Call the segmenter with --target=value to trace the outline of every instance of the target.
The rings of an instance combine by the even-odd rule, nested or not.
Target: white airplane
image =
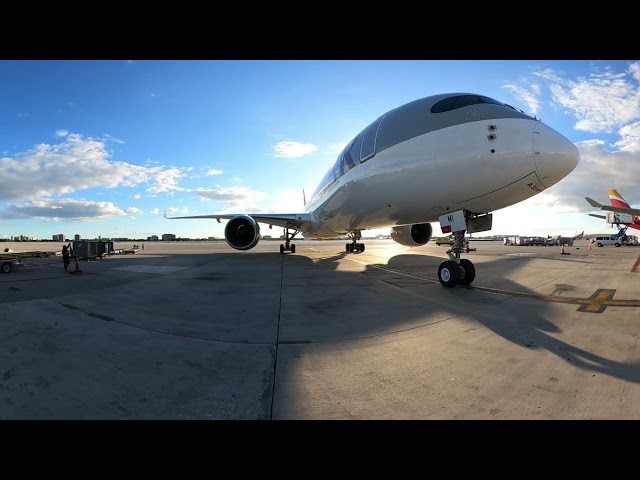
[[[433,236],[432,222],[439,222],[443,233],[452,233],[455,241],[447,253],[450,258],[439,266],[438,277],[444,288],[471,284],[475,277],[475,267],[471,261],[459,257],[465,250],[465,234],[491,230],[492,212],[521,202],[556,184],[574,170],[579,160],[578,150],[572,142],[539,120],[511,106],[482,95],[470,93],[451,93],[430,96],[407,103],[382,115],[358,134],[342,151],[300,213],[284,214],[220,214],[172,217],[164,216],[171,219],[204,218],[229,221],[225,227],[225,240],[233,249],[246,250],[255,247],[260,238],[259,223],[284,227],[285,243],[280,245],[280,252],[296,252],[291,240],[300,232],[306,237],[329,238],[348,236],[352,242],[346,244],[346,252],[363,252],[366,246],[360,242],[363,230],[392,227],[391,236],[398,244],[412,247],[426,245]]]

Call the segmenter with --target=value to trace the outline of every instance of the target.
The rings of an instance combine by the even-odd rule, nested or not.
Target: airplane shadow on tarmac
[[[483,415],[470,410],[467,393],[474,387],[499,404],[499,389],[482,390],[486,376],[508,372],[510,382],[531,362],[543,361],[566,376],[575,369],[640,384],[640,365],[604,357],[603,348],[630,355],[635,339],[630,338],[628,350],[606,336],[614,324],[620,342],[624,315],[611,309],[599,314],[576,312],[580,305],[558,305],[541,299],[488,291],[490,287],[523,294],[532,288],[504,276],[530,264],[533,258],[469,255],[478,272],[473,287],[443,288],[437,280],[437,268],[444,258],[429,252],[395,254],[385,248],[376,255],[375,244],[358,254],[338,252],[345,244],[304,242],[293,255],[271,252],[267,243],[247,252],[225,250],[188,253],[147,254],[82,263],[83,275],[63,274],[59,259],[50,265],[26,267],[0,282],[0,317],[4,342],[0,357],[6,367],[0,386],[6,398],[0,409],[0,418],[200,418],[214,419],[435,417],[464,418]],[[563,262],[563,282],[580,281],[585,261]],[[556,286],[555,294],[589,294],[568,283]],[[599,353],[574,345],[595,338]],[[452,390],[452,365],[464,379]],[[582,335],[585,321],[597,329]]]
[[[483,292],[481,286],[490,284],[491,276],[483,277],[483,271],[506,272],[512,268],[514,258],[478,262],[470,256],[476,266],[476,281],[469,287],[443,288],[437,280],[437,268],[444,258],[423,254],[402,254],[391,257],[385,265],[376,264],[368,265],[360,272],[344,271],[342,259],[347,258],[365,263],[363,254],[353,254],[342,252],[331,254],[325,246],[326,256],[319,259],[312,259],[306,256],[304,250],[295,256],[284,256],[283,290],[291,289],[303,282],[314,300],[303,309],[322,315],[321,323],[315,316],[315,325],[305,324],[308,336],[303,341],[315,343],[367,337],[369,335],[386,335],[407,329],[427,328],[433,323],[462,318],[480,325],[523,349],[543,349],[578,368],[640,384],[640,363],[619,362],[577,347],[558,338],[562,333],[562,319],[544,318],[554,304],[532,296],[524,298]],[[288,278],[286,265],[289,261],[304,264],[305,279]],[[502,276],[499,290],[525,293],[527,288]],[[313,275],[314,268],[333,269],[335,276],[330,285]],[[584,317],[584,322],[606,322],[606,312],[597,316],[592,313],[575,313]],[[402,289],[409,293],[399,298],[397,293],[385,296],[384,285]],[[281,326],[281,340],[295,343],[295,339],[287,338],[287,324]],[[380,280],[379,284],[370,289],[371,284],[363,281],[366,277]],[[557,285],[556,292],[571,291],[572,285]],[[522,257],[518,259],[521,267],[534,259]],[[281,319],[286,317],[287,307],[284,301]],[[575,261],[576,270],[585,262]],[[579,305],[565,307],[578,309]],[[573,277],[579,281],[580,273]],[[296,307],[304,308],[294,301]]]

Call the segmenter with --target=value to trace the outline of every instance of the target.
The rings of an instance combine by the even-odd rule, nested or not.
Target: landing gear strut
[[[291,244],[290,242],[300,231],[295,231],[292,233],[290,233],[288,228],[284,228],[284,234],[285,244],[280,244],[280,252],[282,255],[285,251],[289,251],[294,254],[296,250],[295,244]]]
[[[365,252],[365,247],[364,243],[357,243],[361,238],[361,232],[359,231],[349,232],[348,235],[352,240],[352,243],[347,243],[345,247],[346,248],[346,252],[350,253],[359,252]]]
[[[451,288],[459,285],[470,285],[475,278],[475,268],[471,260],[459,258],[462,252],[469,252],[469,247],[465,237],[465,230],[453,232],[453,244],[451,249],[446,252],[449,256],[449,260],[442,262],[439,267],[438,272],[438,277],[440,282],[444,287]],[[465,219],[467,222],[471,215],[465,212]]]

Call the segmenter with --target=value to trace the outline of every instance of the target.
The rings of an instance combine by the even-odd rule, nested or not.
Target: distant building
[[[76,241],[80,241],[81,239],[81,238],[80,234],[75,234],[74,239]]]
[[[60,242],[64,242],[65,240],[65,234],[56,234],[58,235],[53,235],[52,240],[55,241]]]
[[[32,236],[22,235],[18,235],[20,236],[16,236],[12,237],[12,241],[37,241],[38,239]]]
[[[176,240],[176,235],[174,234],[163,234],[162,236],[162,240],[165,241],[169,241]]]
[[[157,235],[153,235],[146,238],[148,239],[146,240],[151,241],[158,241],[159,237]]]

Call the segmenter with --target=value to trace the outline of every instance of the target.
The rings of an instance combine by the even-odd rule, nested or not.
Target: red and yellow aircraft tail
[[[610,200],[610,202],[613,207],[617,207],[630,208],[630,206],[626,200],[622,197],[618,191],[614,189],[609,189],[608,193]],[[636,229],[640,228],[640,218],[636,215],[632,215],[632,219],[634,223],[631,227]]]

